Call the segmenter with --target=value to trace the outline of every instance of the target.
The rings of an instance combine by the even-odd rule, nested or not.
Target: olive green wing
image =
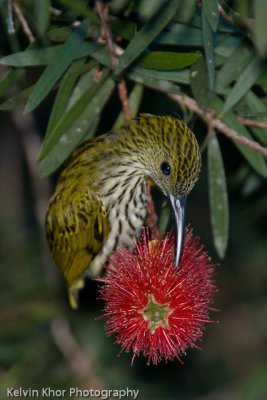
[[[109,230],[109,225],[107,215],[103,205],[99,197],[91,189],[86,189],[81,191],[77,191],[67,196],[60,193],[54,197],[50,204],[46,217],[46,232],[47,238],[55,263],[64,276],[68,284],[70,304],[73,308],[77,308],[77,296],[78,292],[84,285],[84,275],[91,261],[100,251],[108,236]]]

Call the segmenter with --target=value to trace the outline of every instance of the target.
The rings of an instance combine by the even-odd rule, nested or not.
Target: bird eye
[[[170,175],[171,167],[170,169],[170,164],[168,162],[164,161],[165,162],[162,162],[161,166],[161,170],[163,174],[167,176],[168,175]]]

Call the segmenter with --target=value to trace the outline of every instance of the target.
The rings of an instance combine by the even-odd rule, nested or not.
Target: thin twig
[[[35,40],[35,38],[31,30],[30,29],[28,24],[26,20],[23,15],[19,5],[17,3],[13,2],[13,8],[21,24],[23,31],[27,37],[30,43],[33,43]]]
[[[108,49],[111,55],[111,61],[112,69],[114,69],[117,65],[117,61],[114,43],[113,41],[111,32],[108,25],[109,14],[108,13],[108,5],[101,2],[103,1],[99,0],[96,0],[95,2],[95,6],[96,10],[99,15],[101,22],[101,38],[106,42],[107,46]]]
[[[177,103],[181,106],[184,106],[196,114],[210,126],[217,130],[232,140],[236,141],[250,148],[255,150],[265,156],[267,156],[267,148],[262,146],[257,142],[253,140],[248,139],[245,137],[237,133],[234,129],[230,128],[218,118],[214,118],[214,110],[205,110],[200,107],[196,101],[188,96],[184,95],[173,94],[169,93],[168,96]]]
[[[95,0],[95,7],[101,21],[101,31],[100,40],[102,39],[110,53],[111,57],[111,68],[114,70],[118,63],[117,57],[122,53],[121,49],[115,43],[108,25],[109,16],[108,9],[108,5],[103,3],[101,0]],[[129,104],[126,84],[124,79],[120,79],[122,80],[117,84],[119,98],[121,102],[126,121],[127,120],[131,119],[132,114],[130,108]]]
[[[239,117],[239,121],[243,124],[247,126],[256,127],[263,129],[267,128],[267,121],[260,121],[249,119],[250,118]]]
[[[216,118],[213,122],[213,124],[214,128],[218,130],[226,136],[232,140],[233,140],[245,145],[250,148],[255,150],[265,156],[267,156],[267,148],[262,146],[257,142],[246,138],[246,137],[239,135],[236,131],[224,124],[221,120],[217,119]]]
[[[131,110],[129,104],[127,91],[126,84],[124,79],[122,79],[118,84],[118,92],[120,100],[122,104],[123,109],[126,120],[130,120],[132,116]]]

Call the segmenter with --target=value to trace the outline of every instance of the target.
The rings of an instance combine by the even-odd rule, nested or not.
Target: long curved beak
[[[185,221],[185,215],[186,197],[180,197],[176,198],[172,195],[169,196],[170,201],[173,211],[175,220],[176,228],[176,245],[175,260],[175,264],[176,268],[178,266],[181,259],[182,252],[184,239]]]

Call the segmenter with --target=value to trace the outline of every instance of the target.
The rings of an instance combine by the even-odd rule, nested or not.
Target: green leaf
[[[43,36],[46,31],[49,24],[50,14],[50,0],[40,0],[34,3],[34,7],[35,25],[39,35]]]
[[[190,78],[190,82],[192,90],[194,97],[197,101],[202,107],[206,108],[209,106],[210,100],[210,94],[211,94],[208,88],[208,81],[207,70],[205,61],[203,57],[201,57],[192,65],[191,69]]]
[[[47,176],[58,168],[66,159],[74,148],[82,141],[85,136],[88,137],[90,132],[91,135],[96,127],[95,122],[109,98],[114,88],[115,82],[109,77],[103,80],[100,84],[95,84],[94,88],[90,87],[90,99],[87,90],[86,95],[86,99],[83,95],[83,101],[88,100],[83,108],[75,119],[73,118],[69,125],[70,118],[65,118],[65,120],[61,120],[52,133],[51,136],[54,142],[52,149],[50,145],[50,151],[45,153],[46,154],[40,164],[39,170],[40,176]],[[57,141],[54,140],[56,135],[61,138]],[[62,134],[59,136],[59,131]]]
[[[4,65],[17,66],[15,67],[22,66],[27,66],[44,65],[48,64],[50,60],[54,58],[54,57],[62,47],[62,45],[53,46],[41,49],[31,49],[20,52],[6,56],[0,59],[0,64]]]
[[[171,209],[168,202],[166,201],[165,200],[162,204],[161,210],[160,211],[158,224],[162,237],[166,232],[170,220],[171,214]]]
[[[92,138],[93,137],[94,137],[96,130],[99,124],[100,118],[101,120],[100,115],[96,115],[94,119],[91,121],[90,122],[89,126],[83,138],[82,137],[82,142]]]
[[[88,22],[84,21],[79,28],[75,30],[67,41],[58,52],[54,57],[45,70],[35,85],[34,89],[25,107],[24,113],[30,112],[37,107],[50,91],[58,80],[63,74],[67,69],[71,63],[75,58],[77,54],[77,50],[81,44],[86,33]]]
[[[78,77],[81,73],[83,69],[84,65],[84,60],[80,60],[72,63],[69,69],[66,73],[60,85],[53,107],[49,120],[46,134],[48,138],[50,133],[53,129],[66,110],[73,88]]]
[[[180,21],[186,24],[191,20],[196,7],[195,0],[180,0],[179,3],[179,7],[176,13],[176,18]]]
[[[0,105],[0,110],[5,111],[14,109],[19,108],[25,106],[25,104],[33,90],[34,86],[31,86],[19,92],[12,96],[2,103]]]
[[[100,63],[104,65],[105,67],[110,68],[112,67],[112,63],[110,51],[106,48],[105,47],[93,52],[91,56]]]
[[[66,111],[67,113],[72,107],[83,95],[89,87],[91,87],[94,82],[95,82],[94,75],[95,70],[92,67],[92,69],[81,75],[81,76],[78,80],[70,97],[68,103]],[[92,59],[91,62],[95,62]]]
[[[218,73],[216,81],[216,90],[220,92],[225,88],[231,83],[239,78],[242,72],[252,59],[254,58],[255,54],[248,46],[241,42],[234,50],[231,55],[225,63]]]
[[[92,23],[98,25],[99,25],[99,19],[97,14],[88,7],[84,1],[78,0],[72,1],[74,0],[59,0],[60,3],[66,6],[77,19],[77,16],[81,16],[87,19]]]
[[[53,146],[58,142],[61,137],[68,129],[75,122],[86,107],[91,101],[97,91],[100,84],[103,84],[103,80],[102,82],[92,84],[83,94],[73,105],[68,111],[67,113],[63,114],[61,119],[59,120],[54,129],[48,132],[45,137],[37,160],[42,160],[46,155],[48,153],[52,150]]]
[[[201,55],[198,53],[185,53],[157,51],[153,51],[144,54],[138,59],[137,64],[142,67],[158,70],[173,70],[183,68],[188,66],[194,63]]]
[[[224,105],[223,112],[224,113],[232,108],[245,94],[249,89],[255,82],[260,75],[264,68],[264,64],[260,61],[258,57],[256,57],[250,62],[242,73],[229,94]]]
[[[63,27],[52,29],[46,33],[46,36],[49,40],[57,42],[64,42],[68,39],[71,34],[73,30],[72,28],[68,26],[65,26]]]
[[[217,0],[202,0],[202,5],[204,9],[206,16],[208,20],[209,24],[214,32],[216,32],[218,27],[219,19],[219,11],[218,4]]]
[[[23,70],[19,69],[9,69],[0,80],[0,96],[1,96],[5,95],[7,90],[11,87],[18,81],[21,79],[24,74]]]
[[[229,211],[227,189],[224,167],[223,161],[219,144],[215,132],[209,141],[207,154],[208,158],[208,170],[209,192],[209,198],[211,214],[212,231],[216,250],[220,258],[224,257],[227,246],[229,229]]]
[[[168,81],[164,79],[157,79],[151,76],[145,75],[141,73],[139,69],[136,68],[130,72],[127,73],[128,78],[134,81],[135,82],[140,83],[147,87],[164,92],[175,93],[181,94],[181,91],[179,87],[171,82]]]
[[[245,96],[244,99],[250,110],[252,114],[254,119],[258,121],[262,121],[267,122],[267,107],[262,100],[251,91],[248,91]],[[255,127],[251,127],[251,129],[256,138],[264,145],[267,146],[267,128],[264,129]]]
[[[187,46],[194,47],[199,46],[203,47],[203,39],[201,35],[201,30],[193,27],[189,29],[185,26],[181,24],[180,30],[168,32],[163,32],[159,34],[155,40],[157,44],[173,46]]]
[[[267,177],[267,168],[266,163],[264,157],[255,150],[250,148],[245,145],[233,140],[234,145],[236,146],[246,159],[253,168],[260,174]],[[231,111],[229,111],[222,115],[222,119],[226,125],[234,130],[239,134],[253,141],[253,139],[249,132],[239,121],[236,115]],[[217,97],[213,99],[213,106],[219,115],[223,108],[223,104],[222,100]]]
[[[228,35],[223,35],[223,39],[218,41],[216,38],[218,38],[218,34],[216,34],[215,39],[215,42],[216,46],[214,50],[215,53],[222,56],[226,58],[229,58],[232,54],[233,52],[240,43],[242,40],[242,38],[238,36]]]
[[[57,56],[58,52],[63,50],[63,45],[58,45],[40,49],[31,49],[20,52],[6,56],[0,59],[0,64],[4,65],[17,66],[29,66],[46,65]],[[79,46],[76,50],[73,59],[83,58],[89,55],[100,47],[95,43],[81,42]]]
[[[164,3],[160,9],[136,34],[127,47],[125,51],[119,59],[115,72],[119,74],[126,68],[142,53],[169,22],[175,13],[177,9],[178,5],[176,0],[171,0]]]
[[[110,25],[111,29],[127,40],[132,40],[135,35],[136,31],[136,24],[133,22],[120,19],[116,18],[118,19],[111,20]]]
[[[187,85],[188,84],[190,83],[190,74],[189,69],[186,69],[174,71],[161,71],[149,69],[144,68],[136,66],[137,67],[131,68],[131,71],[127,73],[127,76],[137,76],[137,75],[142,79],[143,79],[145,84],[146,77],[147,78],[151,78],[157,80],[163,80],[170,81]]]
[[[131,9],[132,5],[130,3],[129,5],[129,0],[112,0],[109,4],[110,9],[111,13],[116,15],[123,11],[126,7],[130,7]]]
[[[267,54],[267,43],[266,26],[267,6],[267,2],[263,0],[255,0],[253,1],[254,9],[254,14],[255,18],[254,25],[254,37],[255,41],[259,54],[264,58]]]
[[[132,116],[133,119],[137,115],[143,94],[144,86],[138,83],[137,83],[132,90],[129,96],[129,97],[128,101]],[[126,121],[125,119],[125,115],[123,111],[121,111],[116,120],[114,124],[112,129],[116,130],[117,129]]]
[[[127,76],[131,77],[136,77],[146,85],[146,79],[150,79],[162,81],[170,81],[179,83],[184,84],[186,85],[190,83],[190,73],[189,69],[185,69],[174,71],[160,71],[149,69],[144,68],[137,66],[133,68],[131,68],[128,73],[127,71]]]
[[[258,85],[260,85],[263,90],[267,93],[267,69],[265,69],[261,75],[259,77],[255,83]]]
[[[212,31],[208,22],[207,16],[206,16],[204,8],[202,8],[202,29],[204,45],[208,74],[209,87],[211,91],[213,91],[215,83],[215,60],[214,55],[213,36]]]

